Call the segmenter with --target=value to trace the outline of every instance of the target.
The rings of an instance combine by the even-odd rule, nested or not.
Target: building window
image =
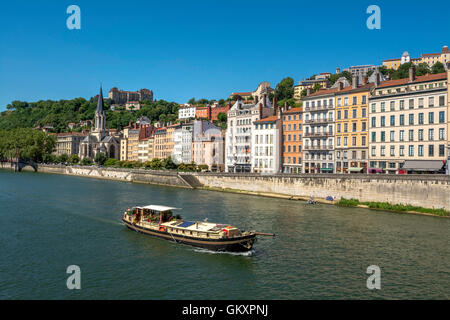
[[[400,146],[399,149],[399,156],[404,156],[405,155],[404,152],[404,146]]]
[[[445,123],[445,111],[440,111],[439,114],[439,123]]]
[[[395,141],[395,131],[390,131],[390,141],[393,142]]]
[[[445,138],[445,129],[443,128],[439,128],[439,140],[444,140]]]
[[[367,130],[366,126],[366,122],[362,122],[361,125],[362,123],[362,130],[363,132]]]
[[[400,110],[404,110],[405,106],[405,101],[404,100],[400,100],[400,104],[399,108]]]
[[[433,124],[434,122],[434,112],[429,112],[429,117],[428,121],[429,119],[429,124]]]
[[[423,129],[419,129],[418,132],[418,139],[419,141],[423,141]]]
[[[383,156],[384,158],[385,154],[385,146],[381,146],[380,149],[380,156]]]
[[[434,107],[434,97],[429,97],[428,106],[430,107]]]
[[[405,124],[405,115],[401,114],[403,115],[400,115],[399,120],[401,126]]]
[[[414,130],[410,130],[409,129],[408,134],[409,141],[414,141]]]
[[[414,146],[412,145],[410,145],[408,150],[408,154],[411,158],[412,157],[414,156]]]
[[[395,156],[395,146],[390,146],[390,156]]]
[[[440,96],[439,99],[439,106],[444,106],[445,104],[445,96]]]
[[[445,145],[439,145],[439,156],[441,157],[445,156]]]
[[[409,99],[409,109],[413,109],[414,107],[414,99]]]
[[[418,148],[418,156],[422,157],[424,154],[424,147],[423,145],[419,145]]]
[[[414,125],[414,114],[409,114],[409,125]]]
[[[376,132],[372,132],[372,136],[371,140],[372,142],[376,142]]]
[[[433,157],[434,155],[434,145],[429,145],[428,148],[428,155],[429,157]]]
[[[381,112],[385,112],[385,102],[381,102]]]
[[[361,137],[361,142],[362,146],[366,146],[366,137],[364,136]]]
[[[395,101],[391,101],[390,104],[390,111],[395,111]]]
[[[395,115],[391,115],[390,118],[390,124],[391,126],[395,126]]]
[[[372,117],[371,120],[371,127],[374,128],[376,127],[376,117]]]
[[[430,141],[434,141],[434,129],[429,129],[428,132],[428,140]]]
[[[376,103],[372,103],[371,106],[371,112],[374,113],[376,112]]]
[[[362,116],[364,119],[367,115],[366,110],[366,108],[362,108]]]
[[[352,123],[352,132],[356,132],[357,130],[357,124],[356,123]]]
[[[385,131],[381,131],[381,135],[380,140],[381,142],[385,142]]]
[[[424,106],[424,98],[419,98],[418,101],[418,108],[423,108]]]
[[[371,156],[376,156],[376,147],[374,146],[372,146],[371,151]]]

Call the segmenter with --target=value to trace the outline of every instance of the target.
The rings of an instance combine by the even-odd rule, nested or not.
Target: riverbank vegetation
[[[29,128],[18,128],[10,130],[0,130],[0,159],[4,160],[13,159],[19,156],[19,158],[26,160],[32,160],[36,162],[41,162],[56,150],[56,137],[43,132],[34,130]]]
[[[351,199],[341,198],[336,204],[340,206],[351,207],[364,206],[373,209],[377,209],[389,211],[402,212],[414,212],[430,214],[441,216],[450,217],[450,211],[447,211],[444,209],[425,208],[417,206],[410,205],[396,204],[392,204],[385,202],[361,202],[356,199]]]
[[[120,168],[139,169],[139,168],[155,170],[176,170],[182,172],[198,172],[207,171],[209,167],[204,164],[197,164],[193,162],[187,164],[183,163],[178,164],[174,163],[171,157],[163,159],[154,158],[154,159],[144,162],[123,160],[119,160],[111,158],[107,158],[105,154],[99,152],[93,160],[86,156],[81,162],[77,155],[68,156],[65,154],[58,156],[52,154],[47,157],[45,157],[43,162],[47,164],[58,164],[75,165],[79,164],[85,166],[89,166],[98,165],[113,168]]]

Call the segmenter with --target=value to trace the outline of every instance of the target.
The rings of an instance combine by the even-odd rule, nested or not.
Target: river
[[[308,205],[303,202],[200,190],[194,190],[49,174],[0,170],[0,299],[450,299],[450,219],[323,205]],[[260,237],[252,252],[245,254],[215,253],[143,235],[129,230],[122,225],[120,219],[124,210],[136,204],[159,204],[184,208],[180,213],[185,219],[229,223],[242,229],[276,233],[276,238]],[[71,265],[78,265],[81,271],[81,290],[69,290],[66,285],[67,277],[66,268]],[[381,271],[381,289],[368,290],[366,283],[368,278],[367,267],[377,265]]]

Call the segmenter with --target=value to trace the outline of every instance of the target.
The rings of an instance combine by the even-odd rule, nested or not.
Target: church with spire
[[[100,85],[100,92],[97,103],[97,106],[94,119],[95,122],[94,127],[90,134],[84,138],[80,144],[79,151],[80,160],[88,157],[92,160],[94,160],[96,155],[101,152],[105,154],[108,158],[112,158],[119,159],[120,145],[120,141],[109,133],[106,128],[106,114],[104,108],[104,103],[102,91],[102,87]]]

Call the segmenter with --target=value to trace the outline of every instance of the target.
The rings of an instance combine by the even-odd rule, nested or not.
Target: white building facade
[[[251,155],[252,167],[252,171],[256,173],[281,173],[281,137],[282,133],[281,126],[282,126],[281,119],[277,116],[270,116],[256,121],[254,120],[252,132],[252,151]]]
[[[303,128],[303,158],[302,165],[304,173],[335,173],[335,154],[334,147],[335,133],[334,129],[335,123],[335,98],[334,94],[342,85],[337,88],[320,90],[303,98],[303,104],[304,108],[303,119],[304,123]]]
[[[271,103],[269,102],[266,94],[264,93],[262,101],[258,102],[256,104],[243,104],[241,101],[237,101],[228,112],[226,137],[225,140],[225,172],[252,172],[252,167],[251,155],[252,147],[252,128],[254,122],[270,115],[274,115],[274,110]]]
[[[192,105],[186,104],[181,106],[180,105],[178,112],[178,119],[186,119],[195,118],[196,116],[196,107]]]

